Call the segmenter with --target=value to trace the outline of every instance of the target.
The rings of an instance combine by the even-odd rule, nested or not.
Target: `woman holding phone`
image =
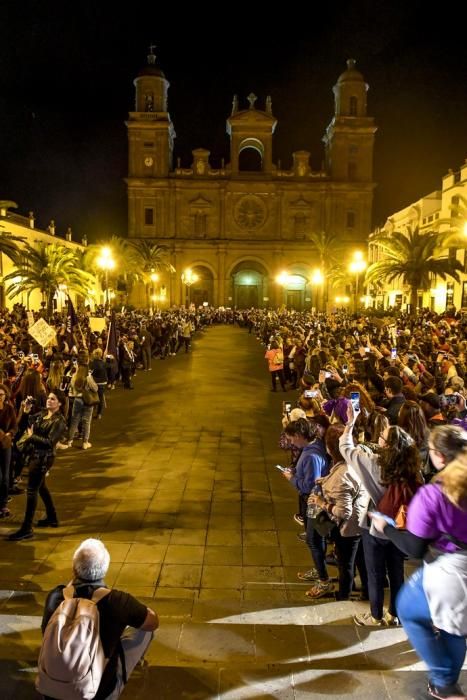
[[[348,408],[348,421],[339,442],[341,454],[346,463],[353,468],[359,477],[368,495],[364,516],[366,515],[372,501],[374,510],[385,494],[390,485],[398,485],[413,494],[422,483],[420,475],[420,459],[417,447],[410,435],[397,426],[390,426],[383,430],[379,438],[379,453],[372,453],[365,447],[354,443],[353,432],[358,414],[351,403]],[[369,530],[365,516],[361,521],[364,554],[368,575],[368,588],[370,603],[370,612],[354,617],[355,624],[362,626],[378,626],[398,624],[396,609],[396,597],[404,581],[404,554],[386,538],[379,535],[372,525]],[[386,573],[390,583],[390,599],[389,608],[385,613],[383,609],[384,597],[384,589]]]

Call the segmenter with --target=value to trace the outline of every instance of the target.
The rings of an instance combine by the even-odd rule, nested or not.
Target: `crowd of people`
[[[297,536],[309,546],[312,567],[297,576],[312,585],[305,593],[310,599],[330,598],[348,600],[359,582],[360,599],[369,601],[369,611],[354,617],[356,625],[378,627],[403,625],[408,637],[429,670],[428,698],[466,698],[458,683],[466,652],[467,614],[467,414],[465,383],[467,376],[467,318],[461,314],[438,316],[426,310],[413,317],[401,315],[383,319],[342,314],[312,316],[308,313],[251,311],[240,322],[266,346],[265,356],[274,392],[279,386],[286,393],[299,389],[297,397],[284,401],[279,446],[289,454],[288,465],[279,469],[298,494],[298,512],[291,515],[304,529]],[[337,567],[337,582],[329,575],[329,561]]]
[[[23,306],[17,304],[11,311],[3,310],[0,315],[0,367],[2,374],[0,385],[0,519],[7,520],[12,516],[10,501],[26,489],[26,507],[21,527],[7,536],[11,542],[33,538],[34,527],[55,528],[59,526],[59,520],[46,478],[52,467],[58,450],[67,450],[78,442],[84,451],[90,449],[93,419],[101,419],[107,404],[106,395],[118,386],[128,390],[133,389],[133,377],[137,371],[150,372],[154,358],[166,360],[176,355],[182,347],[185,353],[190,352],[192,334],[212,323],[226,321],[223,311],[203,308],[187,312],[183,309],[152,314],[142,311],[123,311],[108,318],[104,328],[100,332],[92,331],[89,313],[84,312],[71,319],[67,312],[55,313],[48,320],[56,332],[56,339],[43,349],[28,332],[31,322],[42,316],[43,310],[30,317]],[[44,504],[45,516],[33,524],[39,495]]]

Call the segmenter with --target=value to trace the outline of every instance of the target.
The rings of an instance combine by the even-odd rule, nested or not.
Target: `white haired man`
[[[129,594],[112,588],[108,594],[97,602],[99,613],[99,633],[105,657],[108,661],[94,700],[116,700],[123,690],[125,681],[129,676],[146,651],[158,626],[158,618],[156,613]],[[74,597],[91,599],[95,590],[102,588],[107,588],[104,579],[109,567],[110,555],[102,541],[94,539],[87,539],[82,542],[74,553],[72,566],[73,570],[73,579],[71,583],[75,590]],[[67,586],[59,585],[49,593],[46,600],[42,623],[43,634],[48,622],[56,609],[64,599],[63,591]],[[121,663],[124,656],[124,669]]]

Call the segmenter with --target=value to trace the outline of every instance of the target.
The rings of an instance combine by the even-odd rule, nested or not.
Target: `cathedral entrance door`
[[[237,287],[236,288],[236,304],[237,308],[242,309],[247,309],[253,307],[258,308],[258,287],[255,285],[242,285]]]

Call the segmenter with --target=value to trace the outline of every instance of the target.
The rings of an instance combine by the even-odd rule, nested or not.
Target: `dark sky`
[[[445,18],[443,6],[430,16],[426,2],[336,1],[321,9],[316,3],[303,4],[287,5],[266,20],[238,4],[218,6],[206,20],[199,5],[194,18],[177,16],[182,4],[172,6],[164,18],[157,12],[158,3],[129,3],[125,12],[116,9],[116,3],[16,2],[2,2],[2,33],[0,41],[0,199],[16,200],[23,215],[33,208],[39,226],[44,227],[53,217],[61,234],[69,225],[77,235],[86,232],[90,240],[113,234],[126,235],[126,197],[127,139],[124,121],[134,102],[133,79],[145,61],[148,43],[156,42],[158,61],[170,83],[169,108],[176,130],[175,154],[188,167],[193,147],[208,147],[214,167],[229,153],[225,125],[234,93],[238,93],[241,107],[250,91],[256,92],[260,108],[267,94],[272,96],[273,111],[278,120],[273,157],[289,168],[293,150],[311,150],[313,167],[319,168],[324,155],[321,140],[334,109],[332,87],[351,56],[369,84],[368,113],[376,118],[375,180],[378,184],[375,197],[373,224],[383,223],[387,215],[439,187],[447,168],[457,169],[467,156],[467,51],[461,3],[451,4]]]

